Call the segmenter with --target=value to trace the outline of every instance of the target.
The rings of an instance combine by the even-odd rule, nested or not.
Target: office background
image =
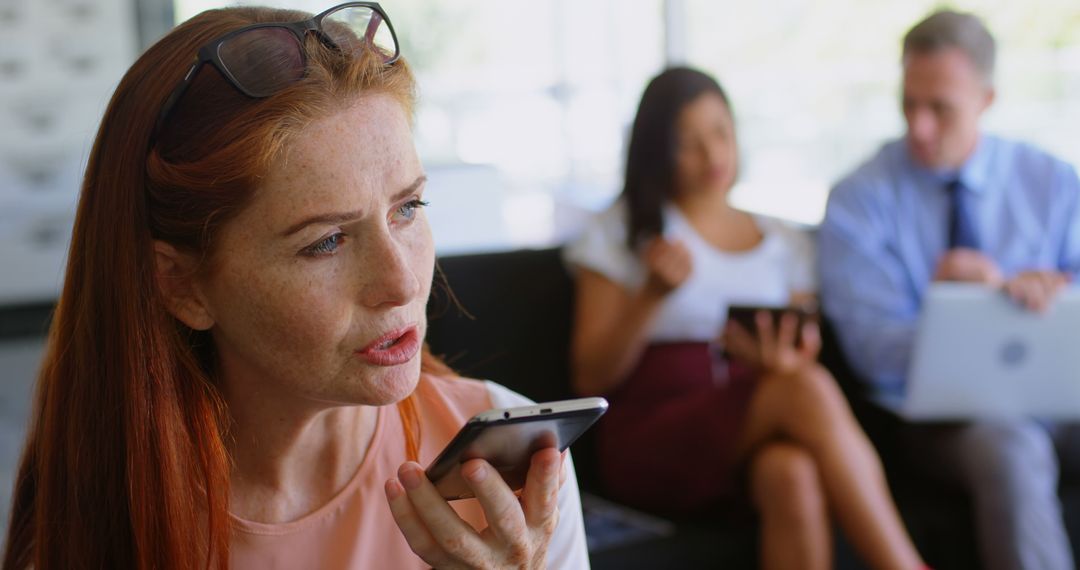
[[[829,185],[887,139],[903,134],[898,102],[900,39],[908,27],[941,3],[930,0],[779,0],[763,2],[700,0],[386,0],[381,3],[392,18],[421,86],[416,136],[419,151],[429,171],[429,212],[440,253],[498,250],[554,244],[577,232],[589,213],[603,208],[619,192],[625,136],[646,80],[670,63],[688,63],[715,74],[732,94],[742,151],[741,175],[733,199],[744,208],[807,225],[820,221]],[[104,106],[120,77],[140,51],[177,23],[204,9],[230,3],[207,0],[0,0],[0,333],[19,308],[51,303],[59,288],[82,170]],[[999,41],[998,100],[984,122],[990,131],[1030,140],[1080,165],[1080,5],[1073,0],[964,0],[946,5],[982,15]],[[43,342],[39,336],[0,339],[0,511],[6,513],[11,473],[21,443],[30,388]],[[317,12],[335,1],[267,0],[254,3],[287,6]]]

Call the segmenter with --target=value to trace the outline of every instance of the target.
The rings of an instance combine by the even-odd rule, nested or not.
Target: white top
[[[649,341],[711,341],[723,330],[728,305],[782,306],[788,304],[792,293],[816,290],[813,243],[809,235],[788,226],[778,220],[757,216],[753,217],[764,237],[755,248],[741,252],[721,251],[706,241],[673,204],[667,204],[663,212],[665,238],[682,242],[690,252],[693,268],[687,280],[666,298],[648,334]],[[589,269],[602,275],[629,291],[637,291],[644,283],[647,273],[639,257],[627,248],[627,213],[625,203],[620,199],[606,210],[598,214],[582,235],[565,248],[564,257],[570,265]]]

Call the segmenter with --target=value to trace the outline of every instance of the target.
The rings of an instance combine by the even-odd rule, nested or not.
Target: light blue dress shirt
[[[915,164],[903,139],[887,143],[875,156],[837,184],[830,194],[825,218],[818,232],[818,259],[823,309],[835,329],[846,358],[860,376],[871,383],[872,394],[879,402],[895,409],[901,402],[922,297],[934,274],[939,259],[947,248],[949,211],[948,182],[958,177],[969,193],[967,207],[983,252],[996,261],[1006,278],[1025,270],[1061,270],[1077,277],[1080,272],[1080,182],[1073,166],[1029,145],[985,135],[979,139],[975,152],[958,171],[932,171]]]

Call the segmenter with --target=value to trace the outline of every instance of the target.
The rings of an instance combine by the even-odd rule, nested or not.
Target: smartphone
[[[781,318],[785,314],[791,313],[797,317],[796,338],[796,344],[801,343],[801,333],[804,324],[808,322],[818,322],[818,311],[813,305],[801,306],[780,306],[732,305],[728,307],[727,320],[736,322],[751,334],[757,335],[756,313],[763,311],[770,314],[773,323],[774,331],[778,330]]]
[[[609,403],[603,398],[591,397],[510,408],[494,409],[478,414],[468,421],[426,470],[426,474],[445,499],[452,500],[474,497],[472,491],[460,473],[461,464],[471,459],[482,458],[492,465],[515,492],[523,488],[533,453],[547,447],[556,447],[561,453],[606,412]]]

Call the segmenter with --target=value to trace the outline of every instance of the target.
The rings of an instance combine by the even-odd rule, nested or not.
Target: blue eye
[[[338,233],[332,235],[321,241],[303,250],[307,255],[316,256],[333,254],[341,244],[341,240],[346,236],[342,233]]]
[[[417,199],[413,199],[401,205],[395,212],[395,215],[405,220],[410,220],[414,219],[417,210],[422,207],[426,206],[430,203]]]

